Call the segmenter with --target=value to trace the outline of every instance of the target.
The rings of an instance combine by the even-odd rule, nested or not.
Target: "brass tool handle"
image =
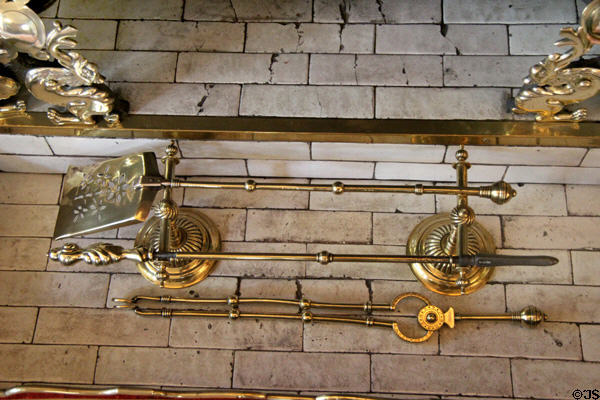
[[[160,260],[198,259],[237,260],[260,260],[283,261],[314,261],[325,265],[334,262],[378,262],[401,263],[449,263],[464,267],[474,266],[483,267],[488,267],[518,265],[547,266],[556,264],[558,259],[548,256],[521,256],[499,255],[492,254],[488,255],[462,256],[429,256],[395,255],[334,254],[323,251],[315,254],[295,253],[222,253],[190,252],[154,253],[153,258]]]
[[[499,181],[491,185],[476,187],[446,186],[402,185],[353,185],[337,181],[331,184],[302,184],[280,183],[259,183],[253,180],[248,180],[244,182],[215,182],[197,181],[165,180],[145,179],[138,184],[142,187],[187,188],[218,189],[239,189],[251,192],[258,190],[320,191],[341,194],[348,192],[393,193],[403,193],[420,195],[425,194],[453,195],[476,196],[489,199],[498,204],[504,204],[517,195],[515,191],[507,182]]]
[[[67,243],[60,247],[51,249],[47,256],[52,260],[58,261],[65,265],[70,265],[79,261],[83,261],[89,264],[98,265],[107,265],[112,263],[116,263],[122,260],[127,259],[138,262],[142,262],[147,259],[144,250],[140,248],[128,249],[108,243],[97,243],[85,248],[81,248],[77,245],[73,243]]]
[[[506,320],[517,321],[521,323],[521,325],[532,328],[540,324],[548,319],[548,315],[533,305],[530,305],[523,308],[521,311],[507,314],[493,315],[465,315],[455,314],[455,320]]]
[[[280,261],[314,261],[325,265],[334,262],[362,262],[411,263],[415,262],[442,263],[450,263],[462,266],[471,266],[490,267],[502,265],[530,265],[543,266],[552,265],[558,262],[557,258],[545,256],[519,256],[497,255],[451,256],[374,255],[352,254],[343,254],[337,255],[324,251],[317,253],[224,253],[202,252],[152,252],[142,248],[126,249],[122,247],[108,243],[97,243],[85,248],[80,248],[77,244],[68,243],[60,247],[54,248],[49,253],[50,259],[69,265],[81,260],[93,265],[105,265],[118,262],[124,259],[143,262],[149,259],[165,261],[184,259],[225,260],[257,260]]]

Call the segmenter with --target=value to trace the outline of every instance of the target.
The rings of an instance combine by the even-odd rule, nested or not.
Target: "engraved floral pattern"
[[[134,177],[128,180],[126,175],[118,170],[112,172],[108,166],[104,171],[90,174],[82,171],[82,179],[73,198],[73,222],[79,222],[84,219],[96,217],[100,220],[103,211],[109,206],[119,206],[127,202],[132,200],[135,194]]]

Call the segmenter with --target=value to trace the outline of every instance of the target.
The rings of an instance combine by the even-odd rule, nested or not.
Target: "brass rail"
[[[500,181],[490,185],[476,187],[456,186],[440,186],[408,185],[353,185],[337,181],[331,184],[303,184],[281,183],[260,183],[253,180],[248,180],[244,182],[217,182],[170,180],[155,180],[144,176],[137,186],[148,188],[191,188],[214,189],[239,189],[251,192],[258,190],[316,191],[329,192],[340,194],[348,192],[377,193],[404,193],[421,195],[426,194],[473,196],[491,199],[498,204],[502,204],[516,196],[516,192],[507,183]]]
[[[600,147],[599,122],[566,122],[542,123],[531,121],[436,120],[411,119],[350,119],[316,118],[240,117],[213,117],[146,115],[129,115],[121,121],[121,126],[108,127],[101,124],[93,127],[69,126],[55,126],[43,112],[30,112],[27,116],[3,120],[0,126],[0,133],[59,136],[121,138],[156,138],[202,140],[277,141],[379,143],[508,146],[533,146]]]
[[[488,255],[482,254],[470,256],[431,256],[409,255],[375,255],[353,254],[333,254],[326,251],[322,251],[318,253],[224,253],[202,252],[150,252],[149,257],[156,260],[189,260],[193,259],[214,260],[257,260],[280,261],[309,261],[318,262],[324,265],[333,262],[361,262],[412,263],[448,263],[460,266],[471,266],[488,267],[518,265],[547,266],[556,264],[559,260],[553,257],[539,255],[531,256],[517,256],[492,254]]]

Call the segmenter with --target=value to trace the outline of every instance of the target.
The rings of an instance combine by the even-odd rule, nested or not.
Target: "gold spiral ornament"
[[[437,293],[455,296],[471,293],[484,286],[491,277],[493,272],[493,268],[479,267],[471,267],[463,269],[464,276],[461,278],[458,268],[449,263],[413,263],[409,264],[412,271],[419,281],[423,283],[425,287]],[[452,234],[454,226],[449,213],[445,213],[426,218],[415,227],[409,236],[406,250],[408,255],[431,256],[448,256],[456,254],[448,254],[448,249],[454,249]],[[471,255],[478,254],[494,254],[496,250],[493,238],[482,225],[475,221],[468,228],[467,254]],[[458,283],[461,279],[469,284],[462,292]]]
[[[177,241],[171,240],[177,244],[170,248],[170,252],[215,252],[220,250],[220,236],[216,227],[210,219],[202,214],[185,209],[181,209],[172,225],[176,230]],[[162,261],[149,260],[138,264],[138,268],[145,278],[158,285],[168,288],[180,288],[190,286],[204,279],[212,270],[217,260],[188,259],[184,260],[180,259],[167,262],[166,273],[166,280],[161,274]],[[135,245],[140,246],[158,251],[160,238],[160,218],[154,216],[148,220],[136,237]]]

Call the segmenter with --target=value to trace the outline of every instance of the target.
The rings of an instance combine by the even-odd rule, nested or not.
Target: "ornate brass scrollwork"
[[[593,0],[584,10],[581,17],[581,25],[576,30],[570,27],[561,29],[560,34],[562,39],[556,42],[557,46],[572,46],[569,50],[563,53],[553,53],[540,62],[530,68],[529,76],[523,80],[526,86],[515,97],[514,113],[536,113],[536,120],[541,122],[562,121],[580,121],[587,118],[587,109],[581,108],[569,112],[565,110],[566,106],[580,102],[596,95],[600,90],[600,69],[588,67],[569,67],[569,65],[590,51],[593,45],[600,43],[600,35],[598,31],[600,24],[600,0]]]
[[[42,20],[27,6],[28,0],[16,0],[12,1],[2,0],[0,4],[0,63],[7,65],[16,60],[21,52],[37,60],[57,63],[28,69],[22,82],[32,95],[41,100],[54,106],[48,109],[47,116],[55,125],[96,125],[95,116],[101,116],[109,126],[119,125],[119,115],[113,112],[115,97],[108,87],[104,85],[105,81],[96,64],[90,62],[79,53],[73,50],[76,46],[77,29],[71,26],[64,26],[55,20],[53,30],[47,34]],[[0,100],[11,100],[17,93],[21,85],[10,77],[0,76]],[[0,107],[0,119],[17,115],[23,115],[26,109],[25,103],[21,99]]]

